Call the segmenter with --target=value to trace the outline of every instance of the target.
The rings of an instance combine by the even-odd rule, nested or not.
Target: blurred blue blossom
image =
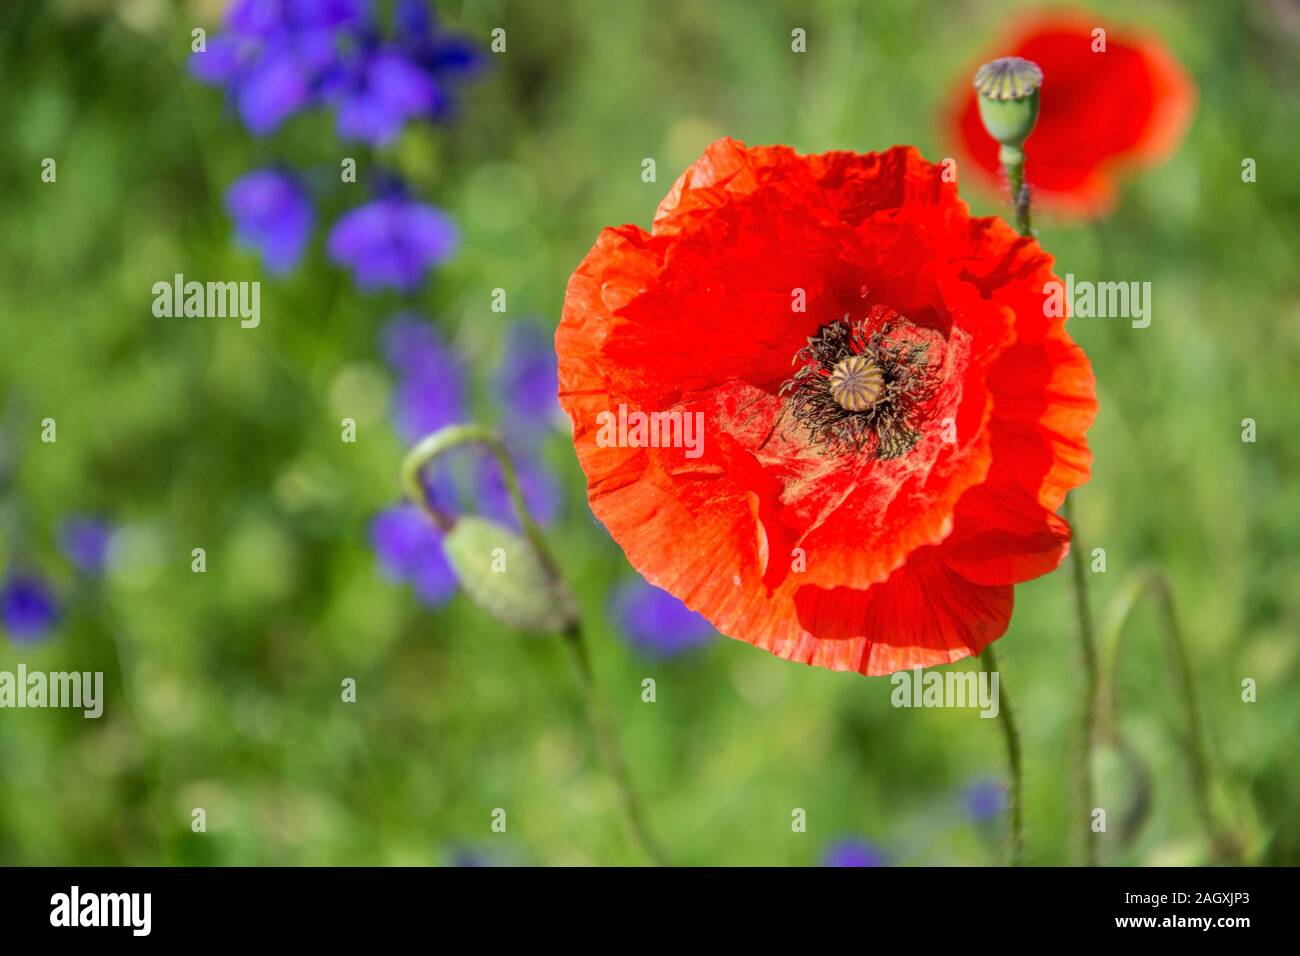
[[[236,238],[243,245],[259,252],[267,269],[274,274],[285,274],[297,264],[311,234],[313,212],[310,198],[294,175],[272,169],[263,169],[245,175],[231,185],[226,194],[226,207],[235,224]]]
[[[382,348],[387,359],[397,373],[398,379],[393,398],[393,411],[397,432],[407,444],[412,444],[435,430],[466,419],[464,373],[460,358],[451,348],[442,344],[430,324],[411,314],[403,314],[392,320],[382,334]]]
[[[208,39],[205,50],[191,54],[190,71],[203,82],[224,87],[248,130],[257,136],[274,132],[286,119],[313,102],[320,82],[349,43],[349,31],[362,29],[369,22],[368,0],[235,0],[226,12],[225,31]]]
[[[502,363],[497,374],[495,385],[504,407],[503,431],[513,442],[533,444],[561,419],[563,414],[558,401],[558,379],[557,358],[552,336],[533,325],[516,325],[511,328]]]
[[[441,342],[432,326],[414,313],[403,313],[389,321],[381,334],[381,350],[398,377],[393,397],[394,425],[407,445],[446,425],[465,420],[464,376],[460,359],[452,349]],[[371,523],[371,541],[385,575],[392,580],[411,584],[418,598],[429,607],[445,603],[457,590],[457,580],[442,551],[443,532],[416,504],[403,503],[382,511]],[[451,514],[456,510],[458,494],[451,470],[440,465],[424,474],[425,493],[436,508]]]
[[[70,517],[64,521],[60,529],[60,544],[65,557],[79,570],[86,574],[96,576],[102,573],[107,566],[112,528],[107,522],[96,518],[78,515]]]
[[[427,606],[436,607],[450,599],[457,590],[457,579],[446,559],[442,546],[443,534],[436,524],[414,504],[405,503],[385,510],[374,518],[371,525],[371,541],[383,571],[390,580],[411,585],[419,600]]]
[[[431,5],[423,0],[399,0],[395,14],[396,40],[402,51],[435,81],[435,92],[430,117],[436,120],[445,119],[453,110],[452,83],[470,77],[484,65],[484,58],[479,48],[468,39],[438,30],[435,23]]]
[[[868,841],[853,836],[834,841],[828,848],[824,856],[822,865],[828,867],[882,867],[887,865],[887,857],[881,850]]]
[[[431,113],[437,96],[437,86],[434,79],[398,49],[380,48],[345,63],[325,84],[325,96],[336,105],[338,134],[343,138],[359,140],[377,146],[390,142],[400,133],[407,120]]]
[[[678,598],[649,584],[639,577],[626,581],[616,589],[611,599],[613,615],[633,648],[651,657],[668,658],[708,643],[716,638],[716,632],[712,625],[700,615],[686,607]]]
[[[511,448],[509,452],[525,505],[536,522],[542,525],[549,524],[557,515],[561,499],[561,489],[541,461],[531,454]],[[476,485],[479,511],[483,516],[515,530],[520,530],[520,524],[499,464],[493,454],[483,453],[478,460],[476,471]]]
[[[1007,787],[1002,781],[992,778],[984,778],[973,782],[963,789],[961,799],[964,812],[973,820],[981,822],[998,817],[1004,812],[1007,806]]]
[[[225,88],[246,127],[256,135],[268,135],[297,112],[323,102],[335,106],[339,135],[377,145],[387,143],[397,136],[409,119],[443,120],[453,110],[453,83],[474,73],[483,64],[483,57],[471,42],[437,29],[427,0],[400,0],[393,18],[393,35],[385,38],[367,0],[235,0],[224,19],[224,31],[207,40],[205,50],[191,54],[190,71],[200,81]]]
[[[6,633],[16,642],[27,643],[39,641],[45,637],[58,620],[59,610],[53,591],[43,579],[31,573],[16,573],[9,576],[0,587],[0,620]]]
[[[248,130],[259,136],[274,133],[286,119],[306,108],[327,103],[335,109],[338,135],[379,146],[395,139],[409,120],[442,120],[452,112],[452,83],[473,73],[485,60],[473,43],[437,29],[428,0],[399,0],[392,15],[392,35],[386,34],[370,0],[235,0],[226,12],[223,31],[206,40],[205,50],[191,54],[189,69],[198,80],[224,88]],[[430,269],[450,256],[457,245],[454,225],[444,212],[393,192],[380,189],[379,197],[344,214],[331,229],[326,246],[332,260],[350,270],[357,285],[366,291],[387,288],[410,292],[422,283]],[[226,202],[240,242],[259,251],[269,271],[282,275],[296,266],[313,230],[313,204],[299,180],[288,173],[264,169],[240,179],[228,192]]]
[[[390,197],[375,200],[348,212],[334,225],[328,237],[327,250],[333,260],[351,270],[355,283],[365,291],[387,287],[410,292],[421,283],[430,269],[448,258],[456,248],[457,236],[454,224],[448,216],[430,205],[402,197]]]

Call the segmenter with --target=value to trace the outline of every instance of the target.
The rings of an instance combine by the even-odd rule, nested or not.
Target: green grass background
[[[51,574],[69,606],[63,625],[47,644],[21,648],[0,637],[0,668],[105,670],[108,701],[98,722],[64,711],[0,711],[0,864],[419,864],[451,862],[463,847],[502,863],[619,864],[645,861],[621,830],[615,791],[596,761],[575,675],[559,642],[503,631],[461,598],[432,614],[378,575],[366,535],[370,516],[396,499],[401,445],[388,424],[389,372],[377,350],[377,330],[404,300],[359,295],[315,246],[294,277],[274,282],[232,240],[220,197],[230,181],[259,163],[281,158],[335,183],[340,157],[358,156],[362,181],[376,158],[336,141],[327,116],[297,117],[274,139],[256,142],[184,68],[192,27],[215,27],[221,5],[137,0],[19,0],[0,8],[0,414],[14,470],[4,493],[0,566],[24,556]],[[1300,860],[1297,646],[1300,617],[1300,279],[1300,184],[1295,171],[1300,24],[1285,5],[1194,0],[1105,15],[1158,33],[1198,81],[1200,103],[1185,145],[1165,166],[1126,180],[1120,210],[1098,227],[1041,220],[1040,239],[1075,276],[1153,282],[1155,319],[1148,330],[1094,319],[1070,325],[1095,365],[1102,408],[1091,435],[1095,476],[1075,499],[1083,546],[1106,548],[1109,569],[1090,578],[1099,620],[1139,569],[1159,565],[1173,580],[1213,768],[1214,815],[1250,863]],[[487,386],[511,322],[554,327],[567,278],[603,225],[648,221],[676,174],[719,135],[816,151],[916,144],[934,161],[953,151],[937,109],[1025,6],[1010,2],[440,2],[443,20],[483,40],[504,25],[509,47],[467,91],[454,126],[412,131],[382,155],[459,222],[464,247],[415,300],[473,364],[476,414],[490,422],[500,414]],[[567,495],[552,537],[586,611],[597,672],[655,828],[676,863],[812,865],[843,834],[872,839],[897,863],[992,863],[1006,858],[1000,833],[965,821],[957,793],[972,779],[1006,773],[997,725],[969,711],[891,709],[888,681],[806,668],[728,639],[668,664],[631,653],[606,614],[609,589],[631,572],[617,547],[588,516],[573,450],[558,433],[546,451]],[[1069,752],[1084,685],[1065,570],[1017,588],[1017,613],[997,651],[1024,737],[1029,861],[1076,861],[1082,822]],[[1213,860],[1181,747],[1188,728],[1157,615],[1145,604],[1130,618],[1118,684],[1121,726],[1149,772],[1150,815],[1136,837],[1100,836],[1102,859],[1129,865]],[[178,271],[194,278],[262,279],[262,325],[152,318],[150,285]],[[77,582],[53,545],[59,520],[89,509],[121,523],[118,566],[97,589]],[[1117,819],[1135,791],[1134,776],[1101,768],[1099,801]],[[332,187],[326,217],[359,198],[365,184]],[[962,187],[977,212],[999,213],[998,197]],[[343,415],[359,420],[358,443],[338,440]],[[190,548],[207,549],[208,573],[190,573]],[[492,288],[508,289],[509,313],[490,312]],[[57,419],[58,443],[40,443],[40,419]],[[807,29],[808,53],[790,53],[792,28]],[[1257,159],[1258,183],[1241,183],[1241,158]],[[58,183],[41,183],[40,161],[58,159]],[[340,702],[342,678],[357,679],[358,703]],[[640,681],[656,678],[658,702],[641,703]],[[1258,702],[1241,702],[1242,678],[1258,680]],[[642,158],[656,158],[658,183],[641,182]],[[207,833],[190,832],[193,807],[207,810]],[[1241,442],[1242,418],[1258,421],[1258,442]],[[490,832],[495,807],[508,810],[507,833]],[[807,833],[791,832],[794,807],[807,810]]]

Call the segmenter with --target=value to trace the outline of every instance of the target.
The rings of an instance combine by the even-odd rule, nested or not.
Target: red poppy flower
[[[1078,14],[1053,15],[1032,21],[985,59],[1015,55],[1035,62],[1044,72],[1039,121],[1026,142],[1026,174],[1036,206],[1048,207],[1066,216],[1093,217],[1107,213],[1114,205],[1116,175],[1125,169],[1159,163],[1179,145],[1191,118],[1196,98],[1193,81],[1159,41],[1106,29],[1105,52],[1093,52],[1093,30],[1105,27],[1093,18]],[[973,169],[991,187],[999,183],[998,145],[983,128],[971,79],[974,66],[963,73],[948,114],[959,146],[959,170]]]
[[[1056,318],[1045,317],[1043,287],[1052,277],[1050,256],[998,218],[974,219],[949,182],[911,146],[871,155],[837,152],[803,157],[782,146],[754,148],[726,139],[713,144],[677,182],[656,211],[652,233],[632,225],[604,230],[569,282],[558,334],[560,402],[570,417],[592,509],[646,580],[682,599],[724,633],[793,660],[870,674],[948,662],[976,653],[1007,629],[1015,584],[1054,569],[1068,549],[1069,527],[1055,513],[1068,489],[1086,480],[1091,459],[1083,436],[1096,411],[1090,364]]]

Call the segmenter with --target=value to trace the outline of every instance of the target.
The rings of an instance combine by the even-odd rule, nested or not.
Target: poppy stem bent
[[[492,429],[476,424],[450,425],[422,439],[406,456],[400,468],[401,485],[408,498],[424,510],[445,534],[457,526],[456,518],[439,509],[428,497],[423,479],[424,469],[436,459],[457,446],[477,444],[487,447],[497,459],[506,488],[529,546],[557,595],[570,605],[569,590],[541,529],[529,511],[522,494],[512,460],[500,437]],[[619,791],[622,814],[632,838],[656,865],[664,865],[667,859],[651,833],[639,799],[632,785],[627,766],[598,691],[580,616],[575,609],[562,629],[564,642],[574,659],[586,700],[589,723],[596,741],[599,758]]]

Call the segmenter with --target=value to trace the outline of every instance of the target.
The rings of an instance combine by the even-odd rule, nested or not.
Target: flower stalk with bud
[[[979,113],[986,130],[1000,145],[999,158],[1008,180],[1018,231],[1026,235],[1032,234],[1029,189],[1024,176],[1025,155],[1024,144],[1038,120],[1043,73],[1036,63],[1018,57],[1006,57],[981,65],[975,76]]]
[[[490,616],[512,628],[537,633],[560,633],[573,658],[587,699],[588,714],[599,753],[618,790],[623,814],[632,837],[655,864],[664,864],[665,856],[651,833],[597,686],[577,604],[537,522],[524,501],[514,464],[500,437],[492,429],[476,424],[449,425],[425,437],[410,450],[400,469],[401,484],[407,497],[424,511],[444,533],[443,546],[445,555],[467,596]],[[495,522],[476,516],[452,516],[437,506],[426,493],[423,477],[426,468],[449,451],[469,444],[485,445],[498,461],[506,488],[523,530],[522,536]]]
[[[1025,180],[1025,142],[1033,130],[1039,114],[1042,71],[1035,63],[1018,57],[996,59],[981,66],[974,77],[981,120],[989,134],[1000,144],[999,158],[1007,178],[1014,209],[1016,229],[1024,235],[1032,235],[1029,188]],[[1014,866],[1022,863],[1024,842],[1023,831],[1024,803],[1021,747],[1013,710],[1007,698],[1003,681],[1002,703],[999,715],[1005,743],[1011,780],[1009,808],[1010,820],[1010,858]],[[991,644],[984,652],[985,665],[992,670],[998,668]],[[1078,548],[1072,549],[1077,560]]]

